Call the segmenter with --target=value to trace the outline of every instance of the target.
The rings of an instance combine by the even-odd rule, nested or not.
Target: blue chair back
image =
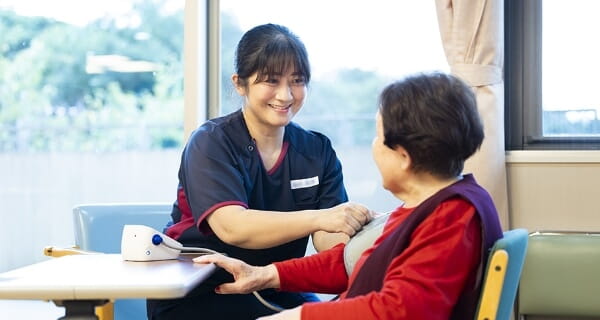
[[[89,204],[77,206],[73,209],[75,238],[75,243],[80,249],[105,253],[120,253],[123,226],[127,224],[139,224],[148,226],[160,231],[164,229],[170,218],[172,204],[152,203],[121,203],[117,204]],[[138,320],[147,319],[146,312],[146,303],[144,299],[121,299],[114,302],[114,320]]]
[[[513,308],[520,279],[526,255],[528,242],[528,233],[526,229],[515,229],[504,232],[503,238],[497,240],[491,251],[486,270],[479,307],[476,317],[477,320],[509,320],[514,312]]]

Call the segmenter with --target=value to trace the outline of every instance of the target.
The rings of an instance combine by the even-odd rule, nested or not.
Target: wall
[[[600,231],[600,208],[598,204],[600,197],[600,151],[513,151],[507,153],[507,173],[510,209],[510,228],[523,227],[530,231],[543,230],[565,230]]]
[[[14,154],[8,153],[0,154],[0,251],[2,255],[0,262],[0,272],[46,259],[43,255],[43,248],[50,245],[69,246],[74,243],[72,209],[76,205],[84,203],[111,202],[172,202],[175,197],[180,150],[155,152],[129,152],[106,154],[83,153],[61,154]]]
[[[598,205],[600,198],[600,151],[512,151],[507,153],[506,161],[509,196],[509,210],[510,228],[525,227],[531,232],[539,230],[557,230],[600,231],[600,209]],[[532,316],[526,318],[533,320],[574,320],[583,318],[567,317],[536,317]],[[599,318],[584,318],[590,320]]]

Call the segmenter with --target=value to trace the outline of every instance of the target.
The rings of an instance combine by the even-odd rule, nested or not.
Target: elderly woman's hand
[[[280,283],[278,271],[274,265],[268,265],[263,267],[251,266],[240,260],[228,257],[218,254],[212,254],[210,255],[204,255],[193,259],[194,262],[203,264],[212,263],[224,269],[233,275],[235,281],[230,283],[225,283],[215,288],[215,292],[221,294],[246,294],[255,291],[267,288],[279,288]]]

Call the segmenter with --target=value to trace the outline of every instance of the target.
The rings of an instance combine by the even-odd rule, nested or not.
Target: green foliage
[[[337,145],[370,145],[375,132],[374,125],[374,117],[377,107],[377,95],[383,87],[386,80],[376,73],[355,69],[342,69],[333,74],[311,79],[307,101],[295,120],[306,128],[324,133]],[[243,33],[232,17],[224,15],[222,20],[221,55],[222,74],[221,113],[225,114],[240,108],[242,101],[233,88],[230,78],[234,71],[234,57],[236,46]]]
[[[41,17],[23,17],[9,11],[0,11],[0,152],[79,151],[92,151],[97,152],[178,148],[183,145],[183,10],[169,11],[164,0],[137,1],[129,14],[136,24],[123,25],[121,20],[108,17],[94,21],[85,26],[77,26]],[[314,78],[310,84],[308,100],[296,120],[305,127],[325,133],[337,144],[370,144],[372,137],[377,95],[384,81],[377,73],[348,69],[324,77]],[[227,113],[241,107],[241,100],[233,89],[230,78],[234,71],[235,46],[244,32],[232,17],[225,14],[221,18],[221,55],[222,77],[221,113]],[[120,72],[107,67],[92,71],[92,58],[111,55],[152,64],[156,69],[144,72]]]
[[[593,107],[589,109],[558,111],[544,111],[542,115],[543,116],[542,123],[544,124],[543,131],[543,135],[551,137],[580,136],[595,136],[600,130],[600,121],[597,112]]]
[[[227,14],[223,14],[221,22],[221,50],[220,54],[221,60],[221,104],[220,109],[222,114],[226,114],[238,109],[241,107],[241,101],[235,91],[231,81],[231,76],[234,72],[235,54],[237,43],[244,33],[234,19],[234,18]]]
[[[315,81],[310,84],[309,96],[305,105],[295,120],[305,127],[326,134],[337,145],[370,145],[375,132],[374,125],[374,118],[377,108],[377,96],[384,84],[382,77],[376,73],[353,69],[342,69],[336,73]]]
[[[11,58],[21,51],[29,48],[31,39],[37,34],[43,30],[51,24],[49,20],[42,18],[35,17],[31,18],[20,17],[11,11],[0,11],[0,54],[4,57]]]
[[[0,11],[0,151],[117,151],[135,149],[156,149],[181,147],[183,138],[183,87],[182,82],[183,14],[181,10],[165,14],[164,1],[139,1],[129,14],[138,25],[120,26],[117,20],[105,18],[93,22],[83,27],[71,25],[45,18],[22,17],[8,11]],[[89,73],[90,58],[103,55],[115,55],[137,62],[141,61],[155,66],[154,70],[143,72],[121,72],[109,69]]]

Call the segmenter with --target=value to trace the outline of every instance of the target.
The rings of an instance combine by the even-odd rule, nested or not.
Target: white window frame
[[[201,123],[218,115],[219,111],[220,89],[219,83],[220,65],[220,43],[219,0],[185,0],[184,33],[184,132],[186,140],[194,129]]]

